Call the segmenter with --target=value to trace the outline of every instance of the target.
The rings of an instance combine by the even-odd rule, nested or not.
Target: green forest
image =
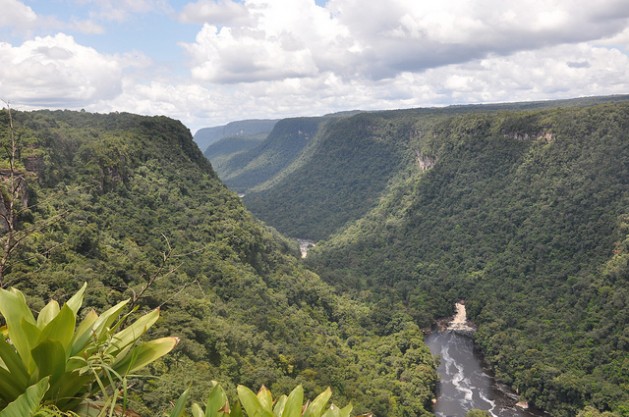
[[[433,358],[423,344],[423,333],[409,315],[395,329],[381,330],[369,305],[338,293],[299,261],[297,245],[257,221],[218,179],[211,166],[194,143],[189,130],[179,122],[163,117],[145,117],[122,113],[98,114],[64,111],[10,112],[5,109],[0,116],[0,133],[5,149],[2,172],[3,202],[14,201],[15,225],[12,234],[3,233],[3,249],[10,235],[14,244],[2,268],[2,287],[10,290],[5,297],[15,299],[18,290],[37,317],[52,317],[54,301],[70,304],[77,323],[125,302],[126,309],[119,310],[132,322],[159,308],[159,320],[148,330],[147,339],[179,337],[177,348],[146,367],[141,375],[123,382],[128,387],[124,405],[140,415],[155,416],[167,412],[186,389],[188,401],[203,402],[217,380],[232,399],[238,384],[256,390],[264,385],[277,394],[287,394],[300,385],[309,399],[331,387],[333,403],[344,405],[352,402],[354,415],[369,412],[382,416],[428,416],[436,377]],[[0,389],[1,409],[20,394]],[[86,284],[82,310],[73,296]],[[58,375],[42,365],[33,376]],[[17,194],[12,194],[11,178],[19,178]]]
[[[406,142],[408,163],[382,195],[375,209],[326,241],[320,242],[307,257],[307,264],[329,282],[362,300],[380,305],[385,313],[404,311],[425,327],[437,317],[450,315],[453,301],[464,299],[471,319],[479,326],[474,338],[499,379],[511,386],[524,399],[556,416],[573,416],[586,405],[627,415],[629,403],[629,268],[627,247],[629,188],[629,104],[623,103],[584,107],[521,111],[478,112],[425,121],[418,116],[413,136]]]
[[[573,416],[583,409],[615,412],[625,416],[629,411],[629,267],[627,253],[629,190],[629,108],[626,95],[557,101],[360,113],[329,122],[307,149],[263,188],[250,191],[242,201],[257,216],[286,235],[319,241],[306,260],[306,265],[343,294],[371,305],[381,327],[393,327],[400,316],[409,316],[423,328],[429,328],[436,318],[451,316],[454,301],[465,300],[469,315],[478,327],[474,339],[500,380],[510,386],[522,399],[556,416]]]
[[[99,404],[105,416],[128,411],[144,416],[281,417],[343,417],[370,413],[378,417],[430,416],[437,383],[437,363],[422,340],[436,320],[452,316],[454,303],[463,300],[476,329],[473,339],[498,380],[513,389],[521,399],[555,417],[629,417],[629,97],[606,97],[565,101],[366,112],[278,121],[267,137],[228,138],[213,145],[225,164],[215,170],[181,122],[164,117],[60,111],[15,112],[0,112],[1,165],[0,308],[3,323],[0,350],[0,417],[7,417],[16,398],[34,398],[60,415],[84,414],[77,404]],[[303,260],[295,238],[307,238],[318,241]],[[6,375],[18,375],[18,383],[5,385]],[[114,374],[112,389],[98,384]],[[52,392],[73,392],[63,402]],[[232,175],[233,183],[225,185],[218,176]],[[90,379],[77,360],[90,364]],[[89,344],[85,337],[88,326],[95,336]],[[323,408],[329,400],[342,407]],[[56,361],[45,361],[47,351]]]

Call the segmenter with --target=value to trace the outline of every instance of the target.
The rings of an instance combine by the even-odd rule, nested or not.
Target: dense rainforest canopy
[[[17,233],[22,240],[2,271],[2,286],[22,289],[36,311],[51,298],[66,299],[88,281],[85,304],[101,310],[127,297],[143,313],[160,306],[163,318],[152,328],[150,337],[173,335],[183,339],[175,351],[149,367],[155,378],[141,378],[133,383],[133,407],[147,416],[165,408],[188,386],[197,401],[217,379],[232,393],[238,383],[255,388],[263,383],[279,394],[302,383],[309,397],[331,386],[337,403],[354,402],[356,413],[370,411],[379,416],[428,416],[435,380],[434,363],[418,330],[451,313],[453,302],[463,299],[478,328],[474,338],[498,376],[524,399],[555,416],[595,416],[607,409],[622,417],[629,416],[629,103],[625,96],[572,101],[346,114],[340,117],[287,119],[274,125],[274,130],[245,151],[222,142],[224,161],[244,161],[231,167],[243,181],[244,201],[257,216],[286,235],[320,240],[302,263],[296,244],[256,220],[220,181],[181,123],[162,117],[51,111],[13,113],[19,165],[13,170],[21,179]],[[0,114],[0,139],[9,139],[8,113]],[[1,172],[5,182],[10,168],[5,159]]]
[[[289,236],[322,239],[307,257],[307,264],[338,290],[370,303],[380,326],[392,326],[400,315],[410,315],[419,325],[428,326],[436,317],[452,315],[452,302],[464,298],[471,317],[479,326],[475,338],[490,363],[494,365],[498,378],[512,386],[523,398],[557,416],[573,416],[586,405],[626,415],[629,411],[629,258],[629,104],[626,96],[556,102],[363,113],[330,122],[307,152],[303,152],[270,187],[245,195],[244,202],[257,215]]]
[[[84,304],[100,311],[128,297],[139,314],[159,306],[162,318],[151,330],[151,337],[176,336],[182,339],[175,351],[150,367],[151,378],[140,378],[132,383],[131,407],[143,415],[156,415],[188,387],[196,401],[206,395],[214,379],[233,392],[239,383],[256,389],[264,383],[276,393],[287,393],[301,383],[309,398],[331,386],[336,404],[353,402],[355,413],[372,412],[379,416],[427,416],[436,377],[433,358],[423,343],[421,332],[410,316],[402,315],[397,326],[383,329],[367,304],[337,294],[332,287],[302,265],[297,246],[254,219],[245,209],[238,197],[221,183],[183,125],[164,117],[145,117],[120,113],[104,115],[63,111],[13,112],[14,131],[9,130],[8,111],[0,112],[0,137],[5,143],[14,132],[18,151],[14,174],[22,178],[16,231],[22,243],[12,254],[2,277],[2,287],[20,288],[36,312],[51,298],[64,301],[87,281]],[[11,171],[5,158],[2,173],[4,181]]]

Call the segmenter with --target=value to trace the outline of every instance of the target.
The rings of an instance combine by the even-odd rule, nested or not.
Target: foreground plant
[[[100,315],[91,309],[77,325],[77,313],[82,304],[86,285],[85,285],[61,307],[56,301],[50,301],[35,317],[27,305],[24,295],[18,289],[0,290],[0,312],[7,324],[1,329],[0,346],[0,417],[25,416],[34,415],[32,408],[33,401],[46,404],[61,410],[75,410],[84,415],[113,415],[121,391],[126,390],[126,379],[135,372],[169,352],[176,346],[178,338],[169,337],[138,343],[139,338],[158,320],[160,310],[153,310],[123,328],[129,314],[122,314],[129,300],[122,301]],[[11,409],[20,410],[17,415],[10,413]],[[94,401],[95,396],[101,397],[99,402]]]
[[[214,381],[214,386],[210,391],[204,407],[196,403],[191,406],[192,417],[243,417],[243,408],[247,417],[349,417],[353,407],[351,403],[342,409],[332,404],[326,409],[327,404],[332,394],[330,387],[317,396],[312,402],[308,401],[304,404],[304,394],[303,387],[299,384],[288,396],[283,395],[274,400],[271,391],[263,386],[256,394],[248,388],[241,385],[237,387],[239,402],[232,408],[222,387]],[[184,405],[187,399],[188,392],[186,390],[177,402],[169,417],[180,417],[185,415]],[[372,417],[368,415],[359,417]]]

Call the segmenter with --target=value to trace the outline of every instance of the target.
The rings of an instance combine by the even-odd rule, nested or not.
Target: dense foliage
[[[65,411],[80,411],[87,416],[86,410],[100,410],[113,409],[125,390],[128,377],[171,351],[179,340],[175,337],[166,337],[141,343],[137,342],[159,318],[159,309],[154,310],[140,317],[133,323],[124,323],[128,315],[120,317],[130,299],[123,301],[99,315],[92,309],[79,321],[77,315],[83,301],[86,285],[85,285],[61,307],[56,300],[51,300],[35,317],[28,306],[23,294],[14,288],[10,290],[0,289],[0,313],[6,323],[7,340],[0,338],[0,410],[26,408],[35,409],[40,403]],[[38,393],[34,400],[30,400],[32,390]],[[27,417],[25,412],[17,415]]]
[[[353,402],[356,412],[372,411],[379,416],[426,416],[436,377],[433,360],[422,340],[422,333],[409,316],[402,314],[394,325],[382,331],[370,309],[363,304],[338,295],[297,259],[298,247],[257,222],[243,207],[238,197],[222,185],[182,124],[163,117],[143,117],[127,114],[98,115],[67,111],[14,113],[21,163],[19,168],[26,176],[25,210],[20,213],[19,229],[28,232],[18,253],[12,258],[2,285],[19,288],[37,312],[51,298],[63,300],[88,281],[85,304],[100,310],[129,298],[139,312],[160,307],[161,317],[150,337],[176,336],[182,339],[175,351],[151,366],[150,373],[160,378],[140,378],[132,383],[131,406],[144,415],[154,415],[189,386],[192,399],[199,402],[217,379],[232,394],[237,384],[255,387],[265,384],[275,391],[286,392],[301,383],[309,396],[332,386],[335,403]],[[6,139],[7,120],[5,111],[0,116],[0,138]]]
[[[381,323],[390,323],[400,311],[410,315],[426,326],[436,317],[450,315],[453,301],[464,298],[470,315],[479,326],[476,339],[500,379],[508,383],[527,400],[557,416],[572,416],[587,405],[625,415],[629,412],[629,256],[627,252],[629,225],[629,103],[621,101],[602,105],[558,107],[544,110],[492,111],[482,108],[432,115],[406,114],[414,119],[410,136],[396,137],[407,145],[407,164],[399,170],[375,209],[327,242],[320,243],[308,257],[310,265],[332,284],[380,306]]]
[[[398,170],[403,159],[402,147],[399,142],[409,135],[408,126],[403,123],[393,124],[386,116],[362,113],[348,118],[340,118],[330,122],[311,149],[301,157],[296,165],[291,167],[290,175],[282,175],[268,187],[248,193],[244,198],[244,202],[253,213],[286,235],[317,240],[326,238],[349,222],[362,216],[377,203],[378,199],[394,173]]]

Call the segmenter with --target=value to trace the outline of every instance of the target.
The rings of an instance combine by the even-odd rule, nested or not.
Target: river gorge
[[[426,343],[433,354],[439,358],[438,372],[440,380],[437,391],[437,400],[434,407],[435,414],[440,417],[465,417],[468,410],[475,409],[487,410],[493,417],[537,417],[541,415],[515,405],[518,400],[517,395],[511,392],[505,387],[498,385],[483,362],[482,358],[474,348],[474,344],[471,335],[474,329],[466,320],[464,304],[456,303],[457,313],[452,321],[448,325],[446,330],[432,333],[426,337]]]

